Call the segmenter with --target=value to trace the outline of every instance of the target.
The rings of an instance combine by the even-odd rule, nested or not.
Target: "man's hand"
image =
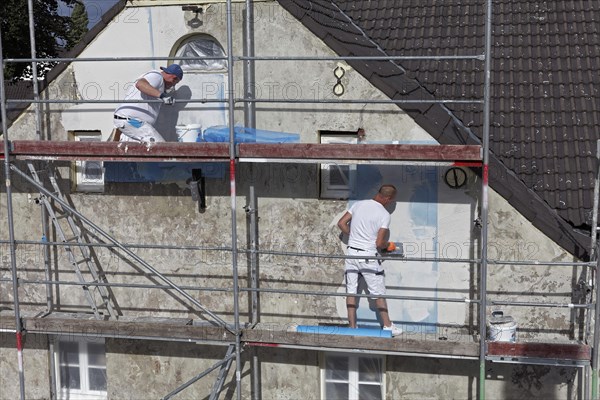
[[[160,97],[163,101],[163,103],[168,105],[172,105],[175,103],[175,99],[168,94],[166,93],[162,93],[160,96]]]

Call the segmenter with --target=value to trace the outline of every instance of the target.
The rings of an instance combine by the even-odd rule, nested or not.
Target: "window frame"
[[[93,193],[103,193],[105,184],[105,171],[103,161],[73,161],[71,165],[71,174],[72,190],[76,192]],[[69,132],[71,139],[75,141],[102,141],[102,136],[100,131],[92,130],[94,131],[73,131]],[[85,170],[87,163],[97,163],[101,172],[101,178],[98,180],[93,180],[86,177],[83,171]]]
[[[346,383],[348,386],[347,400],[359,400],[359,384],[365,385],[381,386],[381,399],[386,399],[386,359],[385,355],[369,354],[359,354],[340,352],[321,352],[321,366],[320,371],[321,383],[320,387],[321,399],[328,400],[327,395],[327,384],[332,382],[339,383]],[[359,364],[360,360],[366,358],[372,358],[379,359],[381,367],[380,383],[368,382],[361,382],[359,379]],[[346,357],[348,361],[348,381],[327,379],[327,358],[331,356],[340,357]]]
[[[105,340],[102,338],[92,338],[86,337],[65,339],[60,337],[55,337],[54,342],[55,380],[56,391],[58,399],[79,400],[106,400],[108,397],[108,390],[101,391],[89,389],[89,368],[96,368],[104,369],[106,375],[107,368],[106,363],[102,366],[96,365],[90,365],[90,357],[89,344],[102,345],[105,350]],[[61,385],[61,367],[70,365],[68,364],[61,364],[61,348],[66,343],[78,344],[78,356],[77,365],[79,369],[79,373],[80,389],[75,389],[63,388]],[[103,355],[106,357],[106,350]]]
[[[353,195],[356,184],[356,178],[357,164],[352,164],[332,162],[333,163],[323,163],[319,165],[319,198],[330,200],[347,200]],[[357,132],[343,131],[319,131],[319,143],[324,144],[358,144],[358,139]],[[341,175],[347,177],[347,185],[337,185],[330,183],[331,170],[337,168]],[[341,167],[348,167],[347,175],[343,173]]]

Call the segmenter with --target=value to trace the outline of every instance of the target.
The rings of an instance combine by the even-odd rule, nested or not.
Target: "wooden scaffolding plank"
[[[242,143],[237,145],[237,156],[251,162],[259,159],[288,161],[323,160],[415,161],[430,162],[439,161],[465,163],[469,165],[481,165],[481,147],[472,145],[464,146],[455,145],[363,144],[324,144],[290,143],[265,144],[259,143]],[[12,141],[10,154],[15,158],[20,159],[83,161],[93,160],[104,161],[177,161],[185,162],[214,161],[224,161],[229,159],[229,143],[162,143],[146,144],[127,142],[38,141]],[[3,143],[0,143],[0,155],[4,155]]]
[[[527,342],[518,342],[514,343],[508,342],[488,342],[488,355],[493,356],[511,357],[520,358],[525,357],[529,358],[552,359],[575,360],[591,360],[591,348],[589,345],[572,343],[549,343]]]
[[[329,334],[305,333],[262,329],[264,330],[245,330],[242,340],[249,345],[275,347],[287,345],[291,345],[343,350],[344,349],[390,352],[396,352],[414,355],[421,355],[426,356],[433,355],[455,357],[462,357],[477,358],[479,353],[479,344],[472,341],[461,341],[423,340],[415,339],[423,336],[417,334],[411,336],[410,332],[394,338],[370,337],[366,338],[345,335]]]
[[[54,313],[42,317],[36,316],[23,316],[23,322],[26,332],[34,334],[64,334],[131,339],[165,340],[232,343],[235,339],[234,335],[226,329],[208,324],[196,325],[189,319],[166,318],[144,318],[136,320],[97,320],[87,314]],[[393,352],[417,356],[437,356],[478,358],[479,344],[474,341],[444,341],[405,334],[395,338],[359,337],[331,334],[301,333],[277,328],[269,329],[263,328],[256,329],[246,328],[242,330],[242,342],[250,346],[265,347],[283,347],[288,346],[314,348],[348,350],[361,350],[386,353]],[[591,360],[591,346],[579,343],[499,342],[487,342],[487,356],[508,358],[587,361]],[[0,329],[6,331],[15,330],[14,316],[8,310],[0,313]]]
[[[229,148],[227,143],[165,143],[147,144],[128,142],[100,142],[64,141],[12,141],[10,155],[18,159],[56,160],[75,161],[137,161],[142,162],[165,161],[200,162],[205,161],[226,161],[229,157]],[[0,142],[0,154],[4,155],[4,145]]]
[[[417,161],[445,161],[468,162],[480,162],[482,159],[481,146],[471,145],[424,145],[402,144],[312,144],[307,143],[293,144],[255,144],[243,143],[238,145],[238,157],[243,158],[253,158],[311,160],[331,159],[342,160],[394,160]]]

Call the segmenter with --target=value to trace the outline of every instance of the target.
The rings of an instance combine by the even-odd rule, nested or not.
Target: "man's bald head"
[[[378,193],[382,196],[384,197],[391,198],[395,197],[397,190],[394,185],[389,184],[385,184],[380,187],[380,188]]]

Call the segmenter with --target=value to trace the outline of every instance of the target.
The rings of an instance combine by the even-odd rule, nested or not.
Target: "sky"
[[[82,0],[85,6],[87,11],[89,20],[88,29],[90,29],[97,23],[101,20],[101,16],[109,9],[120,0]],[[62,15],[69,15],[71,10],[71,9],[65,6],[61,3],[59,3],[59,13]]]

